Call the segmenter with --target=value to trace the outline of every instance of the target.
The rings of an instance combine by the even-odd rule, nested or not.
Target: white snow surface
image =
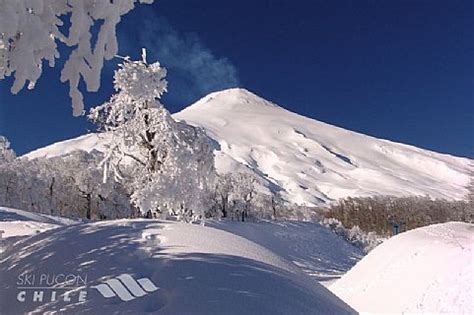
[[[333,292],[361,313],[387,313],[474,314],[474,224],[451,222],[416,229],[398,235],[388,240],[373,250],[345,275],[330,288]]]
[[[210,94],[182,111],[173,115],[175,119],[182,120],[205,129],[209,136],[216,141],[216,167],[220,173],[241,171],[252,172],[263,179],[271,190],[281,190],[284,198],[298,204],[314,205],[350,196],[394,195],[398,196],[415,195],[426,195],[436,198],[461,199],[466,196],[471,160],[433,152],[415,147],[375,138],[347,130],[296,114],[263,99],[245,89],[232,89]],[[52,157],[69,153],[75,150],[102,150],[106,137],[90,134],[42,148],[25,155],[28,158]]]
[[[240,222],[233,221],[209,221],[207,225],[238,235],[254,242],[270,250],[274,253],[292,262],[304,271],[308,275],[326,286],[331,284],[342,276],[362,258],[365,254],[361,249],[354,246],[349,243],[329,229],[319,224],[310,222],[282,221]]]
[[[76,223],[76,221],[70,219],[52,216],[24,211],[10,208],[0,207],[0,254],[9,246],[22,238],[60,227],[66,225]]]
[[[84,151],[90,153],[96,150],[102,152],[106,149],[105,146],[109,138],[105,133],[98,134],[94,133],[95,134],[88,134],[80,136],[76,138],[63,141],[55,143],[46,147],[35,150],[23,156],[24,157],[29,159],[46,158],[51,158],[66,155],[73,152],[77,150]]]
[[[348,196],[363,196],[379,194],[392,195],[426,195],[443,198],[463,198],[467,193],[465,187],[469,181],[468,172],[470,160],[436,153],[410,146],[374,138],[333,126],[295,114],[242,89],[232,89],[207,96],[173,117],[205,128],[213,138],[221,144],[217,156],[217,166],[220,171],[229,171],[234,168],[233,164],[240,163],[245,165],[284,190],[291,201],[298,203],[315,204],[320,199],[327,201]]]
[[[30,235],[39,233],[63,225],[68,225],[76,222],[70,219],[29,212],[10,208],[0,207],[0,227],[1,239],[5,239],[13,237]]]
[[[15,209],[3,207],[0,207],[0,222],[3,223],[13,221],[29,221],[39,223],[53,224],[60,225],[67,225],[79,222],[78,221],[67,218],[49,215],[39,213],[35,213],[22,210]]]
[[[138,219],[76,224],[58,228],[25,238],[10,246],[0,256],[0,309],[6,314],[41,314],[45,312],[58,312],[68,314],[114,313],[129,314],[157,313],[162,314],[344,314],[355,312],[324,287],[308,277],[293,263],[242,237],[214,228],[168,221],[146,220]],[[16,298],[20,290],[17,286],[18,276],[25,273],[38,275],[37,282],[41,275],[68,274],[87,276],[87,285],[80,288],[70,294],[71,302],[58,298],[54,301],[32,302],[33,290],[28,291],[26,302],[19,303]],[[126,301],[121,301],[117,296],[105,298],[93,286],[123,274],[129,274],[135,279],[148,278],[158,287],[157,291]],[[79,290],[87,290],[87,299],[81,303],[76,299]],[[50,288],[44,296],[49,300]],[[64,291],[57,289],[58,295]]]

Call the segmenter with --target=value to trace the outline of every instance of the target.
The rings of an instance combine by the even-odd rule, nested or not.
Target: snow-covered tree
[[[173,148],[166,149],[168,153],[159,171],[151,173],[147,170],[144,177],[138,182],[132,197],[132,202],[144,212],[151,211],[171,214],[181,220],[188,222],[202,217],[209,211],[211,203],[211,193],[215,177],[214,160],[212,149],[205,134],[200,130],[178,122],[180,132]]]
[[[51,67],[55,67],[55,59],[59,58],[58,43],[70,47],[70,54],[61,72],[61,82],[69,82],[74,115],[81,115],[84,109],[82,94],[79,89],[80,80],[83,79],[89,92],[96,91],[100,88],[100,75],[104,61],[112,58],[118,53],[118,46],[116,34],[116,27],[122,16],[132,10],[137,2],[150,4],[154,0],[4,0],[0,0],[0,80],[14,74],[15,80],[11,89],[12,93],[16,94],[27,84],[28,88],[32,89],[41,75],[43,61],[47,61]],[[97,40],[93,42],[92,28],[98,28]],[[67,30],[63,26],[67,19],[70,25]]]
[[[81,151],[75,151],[67,155],[48,159],[17,159],[9,163],[0,164],[0,206],[6,206],[36,212],[70,217],[94,219],[115,218],[124,218],[134,216],[134,211],[130,204],[130,199],[123,186],[118,183],[112,182],[103,184],[101,180],[101,171],[97,166],[102,158],[101,154],[95,152],[89,153]]]
[[[473,208],[472,210],[474,213],[474,163],[472,162],[471,161],[470,168],[470,181],[467,188],[468,190],[467,200],[472,208]]]
[[[214,208],[220,212],[218,216],[236,218],[243,220],[250,215],[251,209],[258,207],[252,203],[256,201],[255,196],[257,196],[256,186],[258,181],[256,177],[251,173],[227,173],[219,175],[216,184],[215,190],[213,194]],[[258,201],[262,200],[258,197]]]
[[[75,199],[81,198],[80,204],[85,218],[89,219],[106,218],[118,218],[133,216],[133,211],[130,206],[130,200],[124,188],[119,184],[112,181],[104,183],[102,181],[101,170],[98,166],[103,157],[97,152],[88,153],[84,151],[75,151],[67,156],[51,159],[50,162],[55,164],[55,168],[60,175],[58,177],[72,191]],[[55,183],[55,189],[62,189],[57,185],[61,183]]]
[[[10,162],[15,159],[16,155],[14,151],[10,147],[10,143],[6,137],[0,135],[0,163]]]
[[[216,187],[214,195],[214,199],[215,205],[216,210],[220,210],[220,214],[214,214],[214,216],[221,216],[225,218],[229,216],[229,206],[230,208],[229,200],[230,194],[232,190],[232,174],[230,173],[219,175],[216,183]]]
[[[335,233],[343,238],[350,243],[362,249],[367,253],[369,252],[383,242],[385,238],[377,235],[375,232],[366,232],[362,230],[356,225],[349,229],[344,227],[342,223],[338,220],[333,218],[323,218],[319,223],[330,229]]]
[[[112,172],[116,180],[120,180],[123,176],[121,168],[126,159],[132,159],[149,172],[153,173],[159,170],[168,153],[168,148],[173,145],[173,136],[176,132],[175,123],[168,112],[159,101],[161,97],[167,88],[166,71],[159,63],[148,65],[143,55],[143,61],[131,61],[127,59],[119,65],[120,69],[114,74],[114,86],[117,93],[113,95],[109,101],[102,105],[91,109],[89,118],[99,126],[104,131],[110,133],[112,137],[103,163],[105,167],[105,176]]]
[[[115,74],[114,83],[117,93],[106,103],[91,110],[90,119],[98,124],[111,138],[103,162],[105,179],[112,175],[118,181],[126,180],[130,188],[132,202],[144,213],[172,213],[185,221],[203,215],[206,209],[214,176],[214,159],[210,142],[204,132],[183,122],[176,122],[160,102],[160,98],[167,89],[166,70],[158,63],[148,64],[144,52],[142,61],[131,61],[127,58]]]
[[[250,172],[245,173],[229,173],[219,174],[215,189],[212,194],[212,206],[210,216],[236,219],[243,220],[248,217],[254,219],[274,219],[278,217],[283,218],[292,218],[288,203],[282,198],[278,192],[274,192],[269,189],[266,182],[260,179]]]
[[[232,184],[233,188],[230,194],[230,199],[233,205],[233,210],[234,214],[238,214],[243,222],[247,216],[248,218],[251,207],[251,203],[255,195],[255,188],[256,180],[255,176],[249,173],[236,173],[232,175]]]

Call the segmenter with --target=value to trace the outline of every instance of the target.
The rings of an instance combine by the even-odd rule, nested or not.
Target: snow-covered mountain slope
[[[218,229],[197,225],[155,220],[120,220],[85,224],[77,224],[44,232],[17,242],[0,255],[0,307],[2,314],[49,313],[74,314],[240,314],[347,314],[355,312],[328,290],[308,277],[294,264],[264,248],[244,238]],[[42,291],[42,302],[34,301],[34,291]],[[26,301],[22,302],[17,299],[21,291]],[[64,299],[63,292],[69,292],[69,300]],[[143,279],[148,279],[148,289],[143,285]],[[53,290],[57,293],[55,299],[50,298]]]
[[[221,171],[231,171],[240,163],[245,165],[284,190],[289,198],[293,202],[315,204],[319,199],[330,200],[348,196],[382,194],[405,195],[412,194],[448,198],[461,198],[465,196],[468,177],[469,160],[436,153],[410,146],[377,139],[336,127],[292,113],[245,90],[233,89],[212,94],[202,99],[193,105],[174,115],[174,117],[205,128],[220,144],[217,165]]]
[[[329,288],[337,295],[347,302],[359,312],[376,314],[377,313],[474,314],[474,224],[451,222],[443,224],[432,225],[403,233],[388,240],[373,250],[345,275]]]
[[[251,171],[268,183],[268,187],[281,191],[284,198],[295,203],[312,205],[349,196],[369,196],[378,194],[393,195],[427,195],[437,198],[460,199],[466,195],[471,160],[433,152],[406,145],[378,139],[340,128],[298,115],[265,100],[246,90],[240,89],[231,89],[209,95],[173,116],[179,120],[184,120],[190,124],[203,127],[219,145],[216,154],[216,165],[219,172]],[[96,149],[100,150],[106,139],[93,135],[87,135],[78,138],[58,143],[29,153],[25,157],[32,158],[57,156],[78,149],[89,151]]]
[[[45,158],[51,158],[66,155],[76,150],[80,150],[85,151],[89,153],[95,150],[100,151],[106,150],[104,145],[108,140],[107,134],[85,134],[87,135],[80,136],[76,138],[63,141],[55,143],[39,149],[35,150],[24,155],[23,157],[30,159]]]

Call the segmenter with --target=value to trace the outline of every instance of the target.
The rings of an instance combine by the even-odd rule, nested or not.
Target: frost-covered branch
[[[6,137],[0,135],[0,164],[2,163],[9,162],[13,161],[16,157],[16,155],[14,151],[10,148],[10,143]]]
[[[150,4],[154,0],[4,0],[0,0],[0,80],[13,74],[15,78],[11,91],[15,95],[27,85],[28,89],[33,89],[42,72],[43,61],[47,61],[51,67],[55,67],[55,59],[59,58],[58,43],[71,47],[71,52],[61,72],[61,82],[69,82],[73,111],[74,116],[82,115],[84,111],[83,98],[79,85],[82,77],[89,92],[97,91],[100,86],[100,76],[104,61],[112,58],[118,53],[118,46],[116,34],[116,28],[122,17],[134,8],[137,2]],[[91,30],[101,23],[96,41],[92,42]],[[67,30],[63,29],[64,19],[69,19],[71,25]]]

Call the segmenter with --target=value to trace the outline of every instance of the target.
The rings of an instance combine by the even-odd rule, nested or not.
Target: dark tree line
[[[344,227],[349,229],[357,225],[362,231],[369,232],[375,232],[379,235],[388,236],[392,234],[395,226],[399,227],[400,231],[404,231],[432,224],[441,223],[451,221],[474,222],[474,205],[472,201],[453,201],[440,199],[434,200],[427,197],[403,197],[380,196],[376,197],[347,198],[343,199],[332,205],[324,215],[328,218],[334,218],[340,221]]]

